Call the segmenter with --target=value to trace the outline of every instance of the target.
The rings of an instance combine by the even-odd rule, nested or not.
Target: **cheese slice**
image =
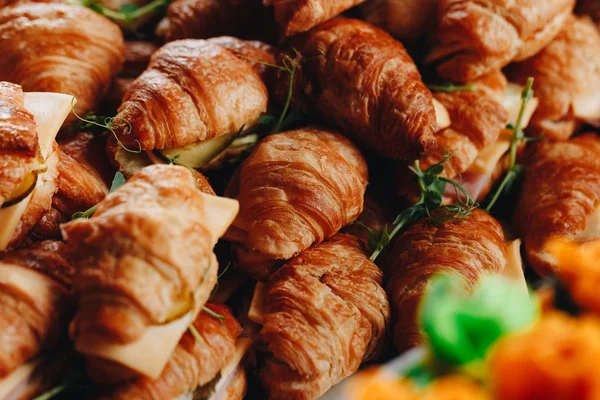
[[[520,251],[521,243],[521,239],[516,239],[507,244],[507,261],[501,273],[501,275],[513,281],[518,284],[525,294],[528,294],[528,290],[526,280],[524,274],[522,260]]]
[[[577,118],[592,121],[598,121],[600,118],[600,97],[596,91],[597,90],[588,91],[589,94],[585,95],[575,95],[573,98],[573,113]]]
[[[524,87],[515,83],[509,82],[506,87],[503,101],[503,105],[509,113],[509,123],[515,125],[522,105],[522,100],[521,95]],[[539,101],[535,96],[526,105],[522,121],[522,128],[524,129],[530,121],[533,114],[537,108]]]
[[[164,325],[148,327],[142,336],[134,342],[125,344],[120,344],[100,338],[85,336],[78,338],[75,344],[75,349],[81,353],[95,356],[114,361],[152,379],[157,379],[161,374],[165,366],[183,335],[193,321],[193,315],[191,312],[174,321]]]
[[[586,222],[585,229],[577,235],[576,240],[581,242],[594,240],[596,239],[600,239],[600,205],[587,217]]]
[[[248,317],[251,321],[256,323],[263,326],[264,320],[264,297],[265,283],[257,282],[251,303],[248,313]]]
[[[486,147],[480,152],[467,171],[468,172],[490,176],[492,175],[497,165],[507,151],[509,151],[513,133],[513,131],[509,129],[503,129],[497,141],[494,143]]]
[[[37,367],[41,364],[42,359],[41,357],[37,359],[21,365],[0,381],[0,399],[5,400],[19,399],[27,388],[27,384],[30,380]]]
[[[448,112],[444,105],[434,98],[433,99],[433,103],[436,116],[436,121],[440,129],[441,130],[445,129],[451,126],[451,120]]]
[[[237,200],[228,198],[201,193],[201,194],[204,199],[205,212],[207,220],[206,226],[210,231],[213,241],[215,245],[219,238],[222,237],[236,217],[239,210],[239,204]]]
[[[59,130],[75,102],[74,97],[67,95],[55,93],[24,93],[24,99],[25,107],[29,112],[33,114],[36,123],[40,148],[43,159],[45,160],[51,151],[53,143]],[[11,206],[0,209],[0,251],[4,251],[12,238],[13,234],[35,191],[35,188],[30,195],[18,203]],[[40,173],[38,180],[42,178]]]

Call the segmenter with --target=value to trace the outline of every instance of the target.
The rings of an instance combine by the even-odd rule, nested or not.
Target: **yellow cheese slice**
[[[522,260],[520,251],[521,243],[521,239],[516,239],[507,244],[507,261],[501,275],[519,284],[519,287],[528,295],[528,289],[524,274]]]
[[[17,368],[7,376],[0,381],[0,399],[4,400],[21,398],[23,390],[27,389],[27,384],[36,368],[41,364],[41,358],[40,358],[24,364]],[[19,386],[23,386],[21,390],[19,390]]]
[[[239,208],[238,200],[201,193],[204,199],[204,203],[207,220],[206,226],[210,231],[213,241],[214,245],[218,240],[227,230],[237,215]]]
[[[513,131],[509,129],[503,129],[497,141],[494,143],[484,148],[478,155],[471,165],[467,170],[469,172],[491,176],[497,165],[506,152],[510,149],[510,145],[513,134]]]
[[[56,93],[25,93],[24,98],[25,106],[28,111],[33,114],[36,122],[38,134],[38,139],[42,156],[45,160],[49,154],[53,143],[60,128],[71,110],[72,104],[74,104],[74,97]],[[35,191],[35,188],[31,194],[17,204],[4,208],[0,208],[0,251],[4,251],[12,238],[13,234]],[[41,174],[37,176],[40,179]]]
[[[104,341],[100,338],[92,338],[85,336],[78,338],[75,344],[75,349],[79,352],[115,361],[141,374],[154,379],[159,377],[182,336],[193,321],[193,316],[191,312],[166,325],[148,327],[142,336],[135,342],[124,344],[118,344],[108,340]]]
[[[521,95],[524,87],[515,83],[509,82],[506,87],[503,102],[503,104],[509,114],[509,123],[514,124],[516,123],[522,104],[522,100]],[[537,108],[539,101],[535,96],[526,105],[522,121],[522,128],[524,129],[530,121],[533,114]]]
[[[264,320],[264,291],[265,287],[264,283],[258,282],[255,287],[255,289],[251,303],[248,313],[248,317],[251,321],[263,326]]]
[[[600,239],[600,207],[597,207],[587,218],[585,228],[582,232],[578,234],[576,240],[581,242],[593,240]]]
[[[433,99],[433,103],[435,111],[436,117],[436,121],[440,129],[440,130],[445,129],[451,126],[451,120],[448,112],[444,105],[434,98]]]

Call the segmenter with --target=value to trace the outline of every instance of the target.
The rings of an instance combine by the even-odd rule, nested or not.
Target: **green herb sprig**
[[[533,89],[534,78],[527,79],[527,83],[521,94],[522,103],[516,123],[514,127],[514,133],[511,139],[509,154],[510,158],[508,171],[501,182],[496,188],[484,211],[490,212],[502,194],[511,190],[519,179],[523,172],[523,166],[516,164],[517,152],[518,147],[523,143],[531,141],[538,140],[538,138],[532,138],[526,137],[522,129],[523,119],[527,105],[533,96]]]
[[[114,177],[111,185],[110,192],[111,194],[115,191],[120,187],[126,183],[126,180],[124,176],[121,172],[117,172]],[[81,212],[77,212],[72,215],[72,220],[83,218],[90,218],[94,214],[97,209],[98,205],[94,205],[94,206],[85,211]]]
[[[370,233],[368,242],[371,253],[370,260],[375,261],[381,252],[402,229],[424,216],[428,217],[435,223],[440,223],[450,219],[462,219],[470,215],[473,209],[479,206],[459,183],[441,176],[444,169],[444,163],[450,159],[452,155],[446,154],[443,160],[424,171],[420,168],[419,160],[415,161],[413,166],[409,168],[416,176],[421,192],[419,199],[414,205],[401,212],[392,223],[392,230],[388,232],[388,226],[384,227],[383,231],[378,235],[370,228],[363,225]],[[441,206],[447,185],[451,185],[456,190],[458,205]],[[434,217],[431,212],[440,208],[446,211],[439,216]]]
[[[133,28],[133,24],[140,18],[149,14],[164,14],[165,11],[171,0],[154,0],[144,5],[140,6],[132,3],[124,4],[120,7],[119,12],[106,7],[101,1],[93,0],[82,0],[80,4],[114,21],[123,23],[128,27]]]
[[[427,87],[433,92],[439,92],[452,93],[459,92],[472,91],[476,89],[476,85],[472,83],[468,83],[464,85],[456,85],[452,83],[445,83],[440,85],[432,84],[428,84]]]
[[[72,112],[79,121],[76,128],[81,131],[98,129],[99,128],[104,131],[110,131],[119,145],[125,150],[132,153],[141,153],[142,149],[141,143],[137,140],[135,140],[138,146],[138,150],[133,150],[128,148],[121,142],[115,130],[125,127],[125,131],[124,134],[130,134],[133,128],[130,122],[123,118],[118,116],[98,116],[93,113],[90,113],[84,117],[79,116],[75,110],[75,99],[73,98],[71,105]]]

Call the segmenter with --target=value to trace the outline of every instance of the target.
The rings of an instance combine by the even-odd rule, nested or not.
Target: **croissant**
[[[2,161],[0,165],[0,205],[4,204],[19,187],[27,175],[33,172],[39,147],[38,138],[34,116],[27,111],[24,104],[24,96],[20,86],[6,82],[0,82],[0,151],[2,155]]]
[[[139,378],[116,387],[101,398],[116,400],[176,399],[189,394],[196,396],[202,393],[208,393],[217,386],[217,381],[226,377],[222,372],[231,363],[239,364],[240,359],[234,360],[236,356],[236,340],[242,332],[242,328],[226,306],[216,303],[209,302],[206,306],[209,310],[223,317],[222,322],[205,312],[201,312],[192,324],[200,336],[199,341],[189,331],[184,334],[162,373],[158,379]],[[226,397],[232,400],[242,398],[244,393],[243,389],[237,397]],[[241,374],[243,379],[244,371],[240,369]]]
[[[367,166],[361,154],[347,139],[336,133],[320,128],[312,127],[269,136],[259,142],[250,156],[242,163],[228,187],[226,194],[239,200],[241,205],[240,212],[225,238],[236,243],[235,249],[240,268],[256,279],[266,280],[278,260],[288,260],[311,246],[332,236],[344,226],[355,220],[362,211],[364,194],[368,180]]]
[[[439,75],[446,79],[457,82],[469,82],[480,76],[505,67],[512,61],[522,61],[534,55],[549,44],[560,31],[575,5],[575,0],[519,0],[515,1],[493,0],[489,1],[463,0],[440,0],[437,11],[438,23],[432,37],[432,47],[425,62],[434,65]]]
[[[236,36],[252,34],[260,34],[262,29],[268,28],[270,18],[264,7],[260,4],[260,0],[176,0],[169,5],[165,17],[158,23],[155,34],[167,42],[175,40],[191,38],[202,39],[224,35],[232,35]]]
[[[139,144],[143,150],[161,149],[184,146],[233,132],[237,132],[244,126],[256,124],[261,113],[266,111],[268,97],[265,85],[249,64],[222,47],[203,40],[182,40],[166,44],[152,56],[148,69],[131,84],[124,98],[115,121],[124,121],[117,131],[120,140],[127,146],[135,149]]]
[[[272,6],[277,21],[286,36],[290,36],[307,31],[316,26],[340,14],[346,10],[365,1],[366,0],[262,0],[266,6]]]
[[[61,227],[64,238],[75,254],[78,272],[74,281],[74,288],[79,298],[78,311],[70,327],[70,335],[75,344],[75,348],[88,359],[88,374],[95,380],[105,382],[117,382],[139,375],[157,378],[188,324],[194,320],[216,282],[218,266],[212,248],[237,213],[237,202],[205,194],[197,189],[194,175],[187,169],[179,166],[153,165],[142,170],[99,204],[92,218],[75,220]]]
[[[66,332],[66,325],[72,310],[69,292],[74,271],[68,250],[63,243],[51,241],[38,243],[32,247],[5,254],[0,258],[0,317],[0,379],[4,379],[18,367],[26,363],[45,350],[55,347]]]
[[[383,275],[376,265],[369,261],[356,238],[350,235],[338,234],[329,240],[306,251],[300,256],[292,260],[275,273],[264,286],[263,301],[264,314],[258,322],[263,325],[259,335],[259,348],[263,349],[259,377],[267,391],[270,399],[315,399],[344,378],[357,370],[362,361],[376,358],[383,351],[386,341],[390,310],[382,285]]]
[[[422,343],[423,337],[417,325],[417,307],[431,277],[439,273],[459,273],[473,286],[482,274],[499,272],[504,269],[508,261],[507,250],[502,229],[499,223],[488,214],[479,209],[475,209],[472,214],[464,219],[451,219],[436,225],[428,218],[422,218],[397,237],[387,258],[386,277],[388,281],[386,288],[392,308],[395,320],[393,332],[394,342],[399,351],[403,351]]]
[[[523,83],[530,77],[535,77],[535,91],[540,103],[532,119],[529,129],[529,136],[542,136],[551,140],[567,140],[575,131],[580,122],[584,121],[596,123],[600,122],[600,55],[597,51],[600,46],[600,33],[592,21],[587,17],[569,16],[562,30],[552,43],[535,56],[520,63],[510,66],[507,73],[512,80]]]
[[[95,135],[90,132],[80,132],[75,135],[66,139],[62,139],[59,143],[62,153],[68,155],[79,163],[87,172],[95,177],[99,181],[103,182],[108,189],[115,174],[115,170],[107,160],[105,155],[106,137],[99,135]]]
[[[0,61],[0,79],[20,84],[25,91],[66,93],[77,97],[75,111],[82,116],[94,108],[108,90],[113,79],[122,67],[124,50],[123,36],[118,26],[88,8],[46,3],[29,3],[0,9],[0,46],[4,54]],[[75,117],[71,116],[69,121],[73,121]]]
[[[522,235],[527,259],[534,270],[540,275],[545,276],[558,272],[557,261],[543,249],[550,239],[563,236],[577,240],[598,239],[597,228],[600,215],[598,211],[600,204],[600,140],[593,134],[578,136],[566,143],[535,143],[525,162],[525,176],[514,220],[514,227]]]
[[[294,105],[309,114],[316,113],[322,118],[334,124],[355,141],[381,156],[404,159],[418,157],[431,151],[435,145],[434,133],[438,130],[432,96],[421,80],[418,70],[403,46],[383,31],[361,21],[341,18],[322,24],[311,31],[293,38],[287,48],[290,55],[292,50],[299,52],[302,57],[294,85]],[[288,94],[289,75],[281,73],[276,92],[280,100]]]
[[[361,5],[361,11],[363,16],[367,22],[385,30],[404,43],[414,43],[418,40],[427,35],[431,29],[435,26],[437,6],[440,0],[370,0]]]

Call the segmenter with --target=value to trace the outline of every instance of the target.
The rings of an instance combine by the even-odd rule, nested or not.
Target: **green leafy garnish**
[[[197,342],[201,343],[202,341],[202,339],[199,333],[193,324],[191,324],[188,328],[191,334]]]
[[[130,134],[132,130],[132,126],[131,123],[123,118],[117,116],[109,117],[98,116],[90,112],[85,118],[78,115],[74,108],[75,104],[75,99],[73,98],[71,105],[72,112],[80,121],[77,126],[77,130],[91,130],[99,128],[104,131],[107,130],[111,132],[119,145],[125,150],[132,153],[141,153],[142,149],[141,144],[138,140],[134,140],[138,145],[138,150],[133,150],[128,148],[121,142],[116,133],[116,129],[125,127],[125,131],[124,134]]]
[[[440,85],[430,84],[426,86],[433,92],[443,92],[450,93],[468,91],[472,91],[476,89],[476,85],[472,83],[468,83],[464,85],[457,85],[450,83],[445,83]]]
[[[182,156],[179,154],[176,155],[171,157],[166,155],[163,155],[167,158],[169,166],[170,165],[175,165],[175,161]]]
[[[62,385],[58,385],[43,393],[34,398],[33,400],[48,400],[53,398],[57,395],[62,392],[70,386],[65,384],[64,384]]]
[[[154,0],[145,5],[141,6],[134,4],[123,4],[118,11],[116,11],[106,7],[101,1],[93,0],[81,0],[80,4],[116,22],[122,22],[128,27],[132,27],[137,20],[142,17],[149,14],[163,14],[170,2],[170,0]]]
[[[204,307],[202,308],[203,312],[204,312],[215,318],[219,320],[220,323],[222,323],[225,318],[224,316],[217,313],[206,307]]]
[[[508,334],[525,328],[533,323],[537,317],[538,306],[518,284],[500,276],[483,276],[469,294],[464,278],[456,275],[441,275],[433,278],[422,300],[420,311],[420,323],[428,338],[428,344],[435,360],[444,364],[461,368],[476,378],[479,378],[478,363],[482,362],[492,345],[500,338]]]
[[[443,160],[422,172],[418,159],[413,166],[409,168],[416,176],[421,192],[420,197],[414,205],[401,212],[393,222],[391,232],[386,226],[380,234],[376,235],[373,230],[365,226],[369,231],[369,247],[372,252],[370,260],[374,262],[381,252],[402,229],[424,216],[428,217],[435,223],[440,223],[450,219],[461,219],[469,216],[478,205],[461,185],[454,181],[441,176],[444,169],[443,164],[450,159],[452,155],[446,154]],[[457,194],[458,205],[441,206],[447,185],[453,186]],[[431,212],[440,208],[445,211],[434,217]]]
[[[118,171],[115,175],[111,184],[110,193],[112,193],[120,187],[126,183],[126,179],[122,173]],[[96,210],[98,205],[96,205],[85,211],[81,212],[77,212],[72,215],[72,220],[83,218],[90,218],[94,214]]]
[[[514,129],[514,133],[511,139],[509,154],[510,154],[509,165],[508,171],[499,185],[495,189],[490,197],[490,200],[485,209],[489,213],[503,193],[510,193],[522,176],[523,170],[522,166],[516,164],[517,150],[520,144],[530,141],[536,140],[539,138],[530,138],[526,137],[522,129],[522,125],[525,111],[528,103],[533,98],[533,88],[534,78],[529,77],[526,85],[521,94],[522,103],[520,110]]]

